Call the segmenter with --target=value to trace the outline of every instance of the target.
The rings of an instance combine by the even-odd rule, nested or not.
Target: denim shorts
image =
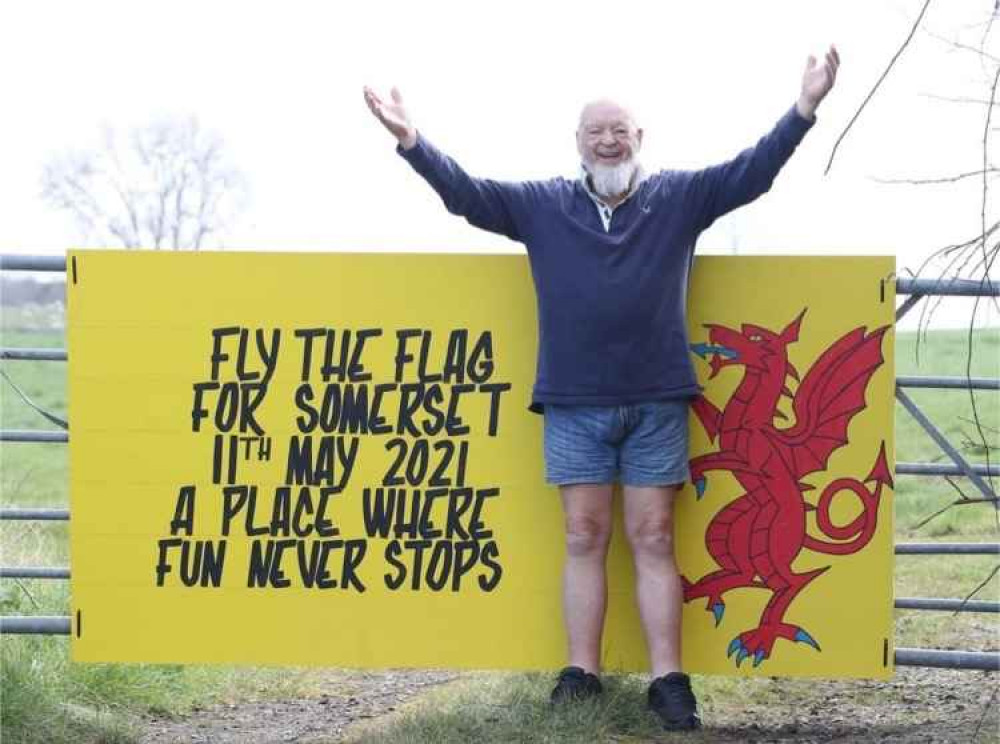
[[[628,405],[588,406],[544,404],[544,448],[547,482],[555,485],[612,483],[619,479],[624,485],[647,486],[668,486],[686,482],[689,478],[688,459],[688,400],[682,399]]]

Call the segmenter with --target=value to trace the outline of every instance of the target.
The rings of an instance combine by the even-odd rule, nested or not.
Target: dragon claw
[[[738,668],[744,659],[746,659],[750,654],[744,645],[740,643],[739,651],[736,656],[736,664]]]
[[[821,651],[819,644],[806,630],[794,625],[770,623],[762,625],[752,630],[741,634],[732,639],[727,650],[727,658],[733,657],[737,667],[741,666],[742,662],[748,658],[752,660],[752,665],[755,669],[771,657],[772,649],[775,642],[781,638],[812,646],[816,651]]]
[[[715,627],[719,626],[722,620],[725,610],[725,604],[720,601],[711,605],[709,609],[713,613],[715,620]]]
[[[808,644],[818,651],[822,651],[820,647],[813,637],[803,629],[799,628],[793,639],[796,642]]]
[[[696,490],[696,499],[700,501],[704,495],[706,488],[706,480],[703,476],[694,481],[694,485]]]
[[[739,638],[734,638],[730,643],[727,650],[727,658],[732,656],[734,652],[741,648],[742,644]]]

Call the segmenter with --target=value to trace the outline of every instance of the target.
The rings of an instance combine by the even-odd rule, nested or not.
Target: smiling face
[[[610,100],[600,100],[588,104],[582,109],[577,135],[577,147],[584,164],[591,171],[595,165],[613,167],[631,161],[640,149],[643,133],[641,129],[637,128],[631,115],[625,108]]]

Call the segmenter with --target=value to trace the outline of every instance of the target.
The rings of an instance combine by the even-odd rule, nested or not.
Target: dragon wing
[[[771,428],[765,430],[790,471],[799,479],[812,472],[824,470],[833,451],[847,443],[847,429],[852,418],[866,407],[865,392],[873,373],[884,361],[881,344],[888,326],[883,326],[865,336],[866,327],[859,327],[849,332],[824,351],[805,375],[792,401],[795,420],[794,426],[782,430]]]

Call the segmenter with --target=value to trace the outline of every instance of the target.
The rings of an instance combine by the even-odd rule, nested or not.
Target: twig
[[[964,607],[966,603],[976,595],[1000,570],[1000,564],[997,564],[986,578],[978,585],[964,598],[959,606],[955,611],[953,617],[957,615]]]
[[[985,497],[981,498],[973,498],[958,502],[954,505],[962,505],[969,504],[984,503],[995,504],[1000,503],[1000,497]]]
[[[928,179],[888,179],[872,178],[874,182],[882,184],[895,184],[922,185],[952,183],[974,176],[983,175],[982,170],[977,170],[956,175],[956,176]],[[1000,173],[1000,168],[990,167],[988,173]]]
[[[989,228],[984,235],[980,235],[961,243],[955,244],[936,250],[922,262],[913,276],[918,277],[932,260],[939,258],[951,256],[947,264],[941,271],[939,275],[939,280],[945,280],[951,273],[952,268],[961,260],[961,265],[953,273],[953,278],[960,278],[962,273],[975,255],[976,244],[984,237],[989,237],[1000,228],[1000,221]],[[918,336],[915,351],[916,359],[919,364],[919,348],[922,341],[926,341],[925,337],[934,313],[943,301],[943,296],[930,299],[922,305],[918,322]],[[991,250],[989,257],[991,263],[1000,247],[1000,243]],[[978,264],[974,268],[973,275],[979,268]],[[996,298],[991,298],[995,305]]]
[[[978,739],[979,733],[986,718],[989,712],[989,711],[996,701],[1000,688],[994,687],[992,695],[984,707],[982,715],[977,724],[975,731],[973,732],[972,741],[974,744]]]
[[[934,251],[921,263],[915,273],[911,273],[913,278],[919,278],[922,273],[929,263],[936,259],[944,256],[948,256],[957,251],[960,251],[979,242],[983,237],[982,233],[965,241],[945,246]],[[1000,220],[986,231],[986,238],[991,237],[1000,227]]]
[[[986,257],[986,217],[988,186],[987,169],[990,168],[989,161],[989,135],[993,104],[996,99],[996,93],[997,87],[1000,82],[1000,61],[999,59],[994,77],[989,98],[991,105],[987,107],[986,119],[984,127],[982,151],[983,155],[982,162],[982,194],[981,229],[983,234],[982,243],[983,256]],[[989,283],[989,270],[984,272],[984,279]],[[992,291],[992,284],[988,285]]]
[[[995,0],[994,5],[994,9],[987,20],[986,24],[980,39],[979,50],[982,55],[990,58],[1000,63],[1000,60],[985,53],[984,48],[985,50],[986,41],[992,29],[994,20],[1000,15],[1000,0]]]
[[[923,527],[931,521],[947,511],[954,505],[954,502],[948,504],[944,507],[933,513],[921,521],[910,528],[911,531],[917,531]]]
[[[927,525],[931,521],[941,515],[955,506],[982,503],[988,503],[997,505],[1000,501],[997,497],[986,497],[982,498],[963,498],[950,503],[927,517],[917,524],[913,525],[909,530],[916,531]]]
[[[45,418],[51,422],[64,429],[68,429],[68,424],[65,420],[46,411],[31,400],[13,381],[1,368],[0,371],[0,377],[4,378],[22,400],[26,404]]]
[[[919,523],[910,528],[913,531],[918,530],[935,518],[955,506],[968,504],[981,503],[992,503],[996,505],[1000,500],[996,497],[978,498],[972,498],[968,497],[958,484],[954,482],[951,477],[945,475],[944,480],[959,494],[959,499],[947,505],[941,509],[927,517]]]
[[[14,579],[14,581],[20,589],[21,589],[31,602],[35,610],[39,610],[40,606],[31,593],[24,585],[19,579]]]
[[[974,392],[971,386],[973,348],[973,335],[980,297],[977,295],[974,301],[969,323],[966,375],[969,385],[969,396],[976,428],[985,448],[985,462],[991,490],[995,493],[996,489],[990,467],[990,449],[980,420]],[[983,270],[983,278],[979,285],[981,289],[987,285],[992,292],[992,283],[990,279],[990,271],[999,251],[994,251],[991,257],[987,252],[986,241],[986,220],[988,185],[988,178],[983,173],[981,209],[982,250],[985,266]],[[989,135],[992,106],[988,106],[982,143],[984,171],[988,166],[989,158]],[[1000,82],[1000,64],[997,64],[989,99],[991,103],[996,100],[997,87]],[[995,523],[1000,529],[1000,508],[995,513]]]
[[[961,443],[963,448],[967,450],[973,450],[981,445],[975,440],[963,431],[960,432],[963,438]],[[990,449],[995,449],[997,445],[989,445]]]
[[[994,248],[985,251],[982,257],[978,256],[976,250],[970,248],[964,252],[962,262],[956,270],[955,274],[956,278],[960,277],[972,261],[976,259],[976,262],[969,271],[970,278],[974,278],[976,272],[988,266],[991,257],[994,252]]]
[[[1000,434],[1000,429],[996,429],[983,425],[983,429],[990,432]],[[974,423],[973,420],[966,417],[959,416],[957,420],[964,421],[967,423]]]
[[[936,33],[925,29],[924,33],[932,38],[955,48],[972,52],[982,57],[984,57],[993,61],[1000,62],[1000,59],[984,51],[982,44],[978,48],[947,38]],[[987,25],[985,32],[983,36],[983,41],[985,41],[985,37],[989,32],[989,25]]]
[[[11,495],[17,498],[20,494],[21,490],[29,477],[37,470],[37,466],[28,469],[14,488]]]
[[[1000,241],[989,249],[984,257],[978,258],[977,262],[973,267],[970,273],[974,275],[991,265],[995,258],[995,254],[1000,250]],[[989,299],[996,304],[996,297],[990,295]]]
[[[966,103],[982,105],[996,106],[1000,104],[990,102],[984,99],[978,99],[967,97],[951,97],[934,94],[924,93],[920,93],[919,96],[935,100],[957,103]]]
[[[962,443],[966,448],[973,447],[978,447],[981,443],[974,440],[964,429],[959,426],[958,429],[958,433],[964,438]],[[987,443],[987,446],[993,449],[997,448],[996,444]],[[983,429],[985,431],[996,432],[988,427],[984,426]],[[965,419],[970,423],[975,424],[974,420]]]
[[[919,358],[919,346],[922,341],[926,343],[926,335],[929,330],[933,315],[945,299],[944,295],[938,295],[927,300],[922,307],[918,323],[917,353]],[[975,253],[975,244],[978,240],[978,236],[962,246],[960,251],[950,258],[947,264],[939,275],[939,281],[947,279],[954,265],[961,261],[963,262],[953,274],[953,278],[959,278],[968,262],[970,256]],[[951,246],[934,254],[919,267],[921,272],[929,260],[937,256],[947,256],[955,250],[958,246]]]
[[[931,1],[926,0],[917,18],[906,39],[894,55],[889,64],[854,115],[838,138],[833,147],[824,175],[828,174],[839,146],[872,97],[886,77],[914,35]]]
[[[960,499],[965,500],[969,498],[960,487],[954,481],[950,476],[945,476],[945,480],[959,495]]]

